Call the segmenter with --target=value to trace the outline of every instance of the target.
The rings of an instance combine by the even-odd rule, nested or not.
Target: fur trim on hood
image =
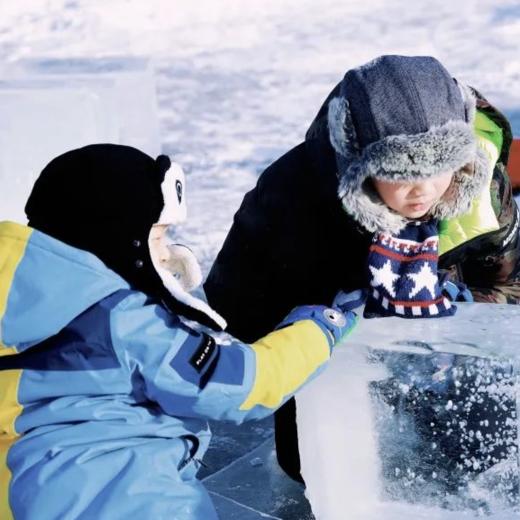
[[[384,204],[368,179],[373,178],[388,181],[410,181],[428,178],[445,172],[455,172],[451,184],[444,196],[429,212],[432,217],[443,219],[450,218],[466,213],[470,208],[472,200],[482,191],[492,173],[487,155],[477,147],[473,126],[475,115],[476,99],[470,88],[457,84],[464,104],[465,120],[455,117],[439,125],[428,125],[427,131],[416,133],[402,133],[385,135],[361,147],[347,96],[343,92],[329,101],[327,119],[330,142],[336,153],[339,182],[339,196],[346,212],[370,232],[379,231],[397,233],[411,221]],[[369,111],[362,116],[377,118],[378,114]]]

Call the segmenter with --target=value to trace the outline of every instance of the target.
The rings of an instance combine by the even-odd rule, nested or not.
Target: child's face
[[[437,175],[431,178],[417,181],[413,183],[407,182],[390,182],[377,179],[373,179],[375,188],[381,198],[386,205],[403,216],[410,218],[418,218],[423,217],[444,194],[447,190],[451,182],[453,174],[450,172]]]

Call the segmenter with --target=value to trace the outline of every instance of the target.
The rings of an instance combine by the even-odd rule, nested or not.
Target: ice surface
[[[461,304],[455,317],[425,320],[405,320],[398,318],[363,320],[343,346],[337,348],[325,373],[297,394],[297,416],[302,473],[307,485],[307,494],[317,520],[342,520],[348,510],[348,519],[377,520],[428,518],[432,519],[473,518],[485,514],[492,518],[514,518],[518,513],[518,437],[516,413],[518,389],[517,376],[520,357],[520,311],[519,307],[484,304]]]
[[[373,348],[400,349],[404,347],[421,352],[431,351],[481,356],[492,355],[506,357],[520,358],[520,307],[503,304],[487,304],[477,303],[471,304],[457,303],[458,310],[455,316],[446,318],[409,320],[393,317],[383,319],[361,320],[351,340]]]
[[[0,220],[7,219],[25,221],[23,206],[36,177],[45,165],[54,157],[68,150],[96,142],[122,143],[135,146],[155,156],[160,152],[159,124],[154,76],[148,60],[120,57],[116,59],[26,59],[2,68],[2,76],[7,79],[0,82],[0,187]]]
[[[7,71],[11,77],[25,77],[52,78],[71,88],[87,90],[103,102],[102,110],[107,111],[106,117],[111,127],[110,132],[116,132],[117,142],[138,148],[153,156],[157,155],[161,151],[155,71],[152,62],[149,58],[133,56],[119,56],[115,57],[91,58],[25,58],[10,65]]]

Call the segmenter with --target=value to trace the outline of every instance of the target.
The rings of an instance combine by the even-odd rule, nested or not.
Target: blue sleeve
[[[318,326],[308,321],[306,331],[298,332],[298,328],[293,326],[273,333],[252,346],[237,342],[222,346],[209,335],[193,330],[158,305],[145,303],[144,295],[136,293],[122,301],[112,312],[111,319],[112,339],[117,355],[127,368],[134,384],[141,387],[147,399],[154,401],[169,415],[233,421],[239,423],[248,419],[258,419],[269,415],[292,395],[296,389],[321,370],[330,353],[327,338]],[[298,356],[302,349],[316,351],[320,355],[310,356],[303,351],[300,361],[287,366],[287,360],[283,360],[285,352]],[[303,333],[313,344],[301,347]],[[276,342],[280,347],[280,342],[285,342],[285,348],[272,348]],[[286,367],[287,377],[279,370],[278,365]]]

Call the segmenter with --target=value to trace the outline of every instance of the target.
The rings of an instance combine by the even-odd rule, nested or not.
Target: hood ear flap
[[[190,292],[194,290],[202,284],[202,274],[200,266],[193,252],[186,246],[179,244],[169,244],[167,247],[169,254],[165,259],[161,258],[160,261],[168,272],[172,273],[181,286],[185,291]]]
[[[148,247],[152,264],[156,274],[162,283],[162,288],[161,292],[163,303],[171,310],[216,330],[224,330],[227,325],[225,320],[205,302],[187,292],[200,285],[202,278],[200,267],[195,256],[188,247],[171,242],[164,234],[153,236],[153,229],[148,240]]]
[[[366,173],[358,167],[361,154],[348,102],[345,97],[339,96],[330,100],[328,111],[328,119],[329,139],[336,153],[336,160],[338,167],[339,188],[338,193],[345,211],[367,230],[373,232],[382,229],[392,233],[398,233],[406,224],[407,220],[386,206],[381,200],[375,191],[368,186]]]
[[[451,218],[465,214],[470,210],[472,202],[483,190],[488,183],[493,173],[493,168],[487,153],[478,145],[474,163],[469,163],[460,169],[454,174],[449,188],[440,201],[432,208],[431,213],[433,217],[440,219],[446,219]]]
[[[464,104],[465,111],[466,117],[466,122],[473,124],[475,120],[476,112],[476,107],[477,101],[475,95],[470,87],[461,83],[457,82],[457,86],[458,86],[461,93]]]
[[[200,323],[219,331],[225,329],[227,325],[226,321],[204,301],[188,293],[181,285],[177,279],[162,270],[159,274],[171,298],[166,298],[165,303],[172,309],[178,312],[187,318],[195,320]]]
[[[488,183],[490,178],[493,174],[493,166],[488,155],[482,147],[477,145],[475,158],[474,162],[464,166],[455,173],[448,191],[432,210],[432,215],[436,218],[441,219],[452,218],[463,214],[469,211],[472,203],[473,199],[479,195]],[[457,83],[463,99],[466,115],[466,121],[473,127],[475,121],[477,100],[472,88],[462,83],[458,82]]]
[[[170,311],[187,319],[194,321],[215,331],[219,332],[225,330],[227,325],[224,319],[214,311],[208,312],[209,306],[202,301],[186,293],[189,297],[188,300],[194,300],[186,302],[176,297],[172,293],[165,290],[162,302]]]
[[[349,162],[359,157],[360,153],[358,142],[347,99],[343,97],[336,97],[330,100],[328,111],[328,117],[329,139],[336,153]]]
[[[384,231],[388,232],[392,234],[396,234],[406,226],[408,220],[389,208],[383,203],[374,189],[368,187],[365,178],[362,184],[344,177],[340,181],[339,195],[344,209],[350,215],[369,232]]]

